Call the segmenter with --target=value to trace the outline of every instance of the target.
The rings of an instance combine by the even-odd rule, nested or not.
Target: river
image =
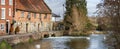
[[[23,43],[13,46],[13,49],[108,49],[106,45],[104,44],[105,36],[106,35],[100,34],[93,34],[88,37],[81,37],[83,36],[77,37],[69,36],[55,37],[44,38],[44,39],[36,41],[32,43]]]

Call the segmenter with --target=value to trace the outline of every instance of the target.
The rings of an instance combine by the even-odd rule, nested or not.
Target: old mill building
[[[0,9],[1,7],[0,12],[0,35],[13,34],[17,34],[28,33],[39,32],[44,31],[48,31],[52,29],[51,16],[52,16],[50,8],[49,8],[43,0],[0,0]]]

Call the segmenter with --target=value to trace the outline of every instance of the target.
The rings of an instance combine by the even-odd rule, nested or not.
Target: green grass
[[[33,39],[31,37],[28,42],[31,43],[33,42]]]
[[[4,39],[0,44],[0,49],[12,49],[12,48]]]

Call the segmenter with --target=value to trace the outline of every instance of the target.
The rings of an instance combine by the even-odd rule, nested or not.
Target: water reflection
[[[104,41],[105,35],[102,35],[94,34],[89,37],[91,38],[89,42],[90,44],[88,49],[107,49],[107,48],[103,41]]]
[[[71,49],[87,49],[89,45],[89,43],[87,39],[82,38],[80,39],[71,39],[71,41],[66,43],[68,44],[70,48]]]
[[[44,38],[46,39],[36,41],[32,43],[27,43],[19,44],[13,47],[13,49],[107,49],[104,43],[103,44],[104,39],[104,35],[100,35],[94,34],[94,35],[89,36],[91,37],[74,37],[68,36],[60,37],[56,37]],[[38,47],[40,48],[37,48]]]

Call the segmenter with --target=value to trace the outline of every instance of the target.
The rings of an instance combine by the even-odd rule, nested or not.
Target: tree
[[[119,34],[120,34],[120,0],[102,0],[103,2],[99,4],[98,4],[98,7],[97,7],[99,10],[98,10],[98,16],[108,17],[109,22],[107,23],[107,25],[109,25],[109,27],[107,27],[108,28],[107,30],[112,32],[110,36],[111,37],[111,39],[115,39],[114,41],[118,44],[114,44],[114,46],[113,45],[114,49],[120,49],[119,45],[120,46],[120,35]],[[106,23],[105,24],[106,24]],[[110,39],[109,40],[110,40]]]
[[[87,7],[86,3],[87,4],[86,0],[66,0],[66,11],[64,21],[64,25],[65,23],[66,28],[71,31],[76,31],[74,30],[78,31],[83,30],[85,29],[85,25],[87,25],[86,21],[87,22],[88,22],[87,11],[86,5]],[[68,29],[68,28],[69,28],[70,29]]]
[[[17,34],[20,30],[19,26],[18,25],[15,29],[15,34]]]

